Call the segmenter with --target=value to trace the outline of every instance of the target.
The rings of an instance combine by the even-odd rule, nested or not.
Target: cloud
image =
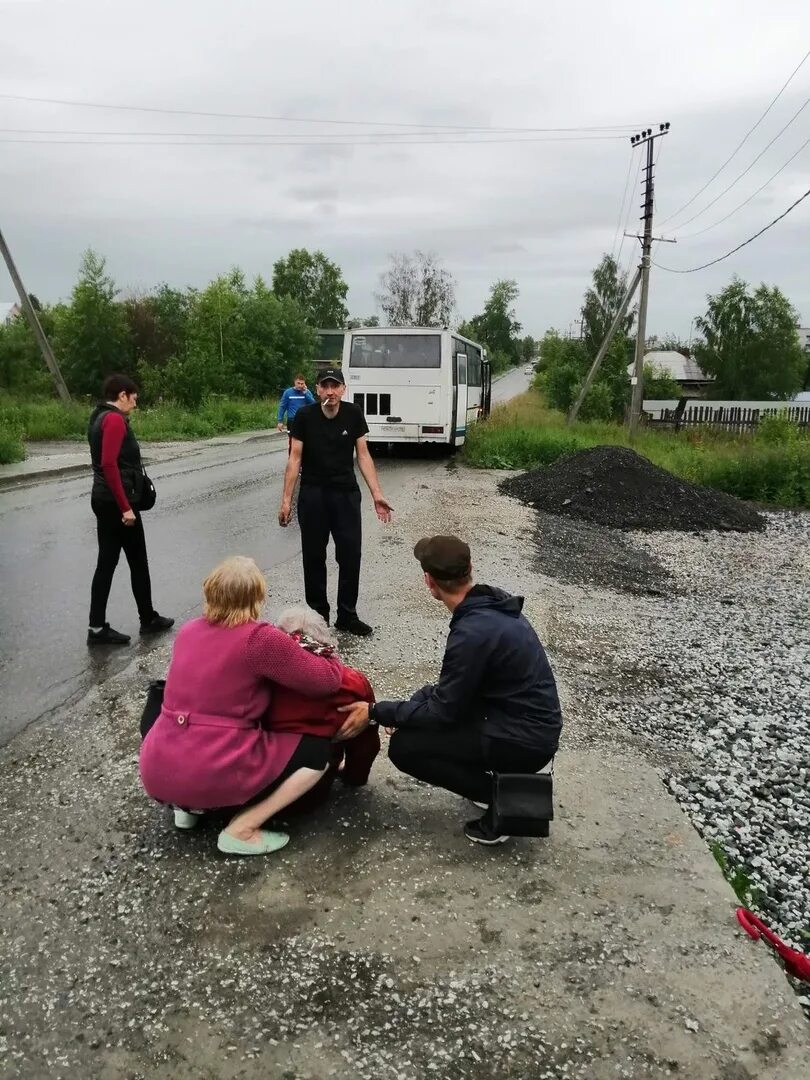
[[[193,7],[145,2],[111,5],[101,20],[93,5],[3,4],[3,93],[251,115],[244,119],[91,109],[0,99],[0,127],[7,129],[114,132],[232,134],[251,146],[117,146],[113,134],[103,146],[5,145],[0,204],[4,228],[31,290],[51,300],[69,294],[83,248],[98,247],[120,284],[202,284],[234,264],[269,277],[275,260],[295,245],[321,248],[341,264],[349,284],[351,309],[372,312],[377,279],[392,250],[435,250],[458,279],[459,311],[479,312],[494,279],[513,276],[521,288],[518,317],[533,334],[576,317],[593,265],[638,226],[640,189],[632,186],[625,216],[619,213],[632,152],[625,137],[551,142],[552,132],[527,131],[510,136],[536,142],[430,146],[441,127],[545,128],[671,122],[657,166],[657,221],[679,209],[724,161],[801,58],[791,44],[809,37],[810,12],[800,0],[773,0],[766,20],[752,0],[690,0],[640,9],[628,0],[551,5],[514,2],[498,7],[485,0],[336,5],[308,0],[284,8],[245,0],[236,10],[211,0],[198,0]],[[716,183],[668,226],[681,241],[655,252],[659,262],[686,268],[725,252],[783,210],[805,187],[810,148],[727,222],[693,238],[687,234],[717,221],[760,186],[808,138],[809,109],[731,191],[689,225],[682,225],[752,161],[803,101],[810,76],[810,62]],[[810,200],[741,254],[703,273],[678,277],[654,271],[649,322],[651,332],[687,333],[690,319],[733,274],[780,284],[810,322],[810,278],[806,272]],[[637,259],[637,242],[623,241],[622,263]],[[276,143],[319,138],[322,145],[281,146]],[[0,300],[12,295],[9,282],[0,285]],[[361,131],[369,145],[348,145]],[[479,132],[470,139],[508,138]]]

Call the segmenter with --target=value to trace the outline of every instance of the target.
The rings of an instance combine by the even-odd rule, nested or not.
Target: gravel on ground
[[[5,1080],[193,1080],[365,1078],[468,1080],[577,1080],[677,1076],[698,1080],[799,1080],[805,1073],[810,1031],[776,963],[735,928],[733,895],[665,785],[671,785],[696,824],[748,858],[752,836],[764,860],[767,831],[732,832],[758,813],[779,832],[759,879],[779,906],[767,918],[788,933],[805,900],[781,901],[802,868],[790,856],[801,842],[774,786],[770,820],[747,777],[754,771],[797,793],[806,747],[792,729],[807,671],[799,616],[806,613],[806,518],[775,514],[763,535],[625,535],[643,556],[640,582],[666,581],[664,597],[634,585],[632,548],[624,547],[616,580],[556,579],[536,552],[556,548],[559,566],[571,535],[518,503],[495,495],[498,476],[428,463],[397,496],[397,527],[378,530],[367,505],[362,611],[378,629],[371,640],[343,642],[346,660],[368,671],[380,696],[398,697],[437,676],[447,629],[447,613],[427,594],[412,555],[413,542],[429,532],[458,532],[470,541],[478,578],[526,596],[526,611],[547,646],[560,682],[567,724],[555,776],[556,816],[548,842],[516,840],[492,852],[467,844],[460,830],[474,809],[397,773],[381,758],[367,790],[339,792],[326,808],[293,828],[292,843],[274,858],[242,861],[217,856],[214,829],[174,832],[168,811],[146,800],[137,780],[138,721],[147,682],[164,673],[170,647],[134,656],[128,671],[105,682],[79,709],[22,734],[0,753],[0,889],[0,1076]],[[300,599],[299,567],[270,582],[272,612]],[[776,765],[781,746],[795,753],[783,778]],[[733,753],[737,741],[758,754],[757,763]],[[576,534],[579,556],[587,556],[588,532]],[[717,724],[733,718],[733,740]],[[741,803],[732,806],[730,793],[742,784]]]

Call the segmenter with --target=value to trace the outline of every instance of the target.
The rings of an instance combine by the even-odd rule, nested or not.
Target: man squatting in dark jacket
[[[473,584],[469,545],[454,536],[436,536],[420,540],[414,549],[430,593],[447,607],[452,616],[439,682],[422,688],[407,701],[360,702],[343,708],[348,717],[337,737],[349,738],[373,722],[394,730],[389,746],[389,758],[400,771],[488,807],[482,819],[466,824],[465,834],[472,842],[493,844],[506,839],[494,830],[489,814],[492,785],[491,772],[524,773],[540,771],[557,751],[562,724],[560,705],[554,676],[542,645],[522,611],[523,598],[489,586]]]

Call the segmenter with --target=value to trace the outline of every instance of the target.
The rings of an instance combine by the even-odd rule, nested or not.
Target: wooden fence
[[[647,419],[648,427],[664,427],[679,430],[683,428],[702,426],[722,429],[732,433],[740,433],[755,430],[760,420],[767,416],[783,416],[795,424],[801,429],[810,429],[810,405],[785,406],[780,404],[772,408],[715,406],[709,404],[700,406],[690,405],[684,408],[666,409],[661,410],[659,417]]]

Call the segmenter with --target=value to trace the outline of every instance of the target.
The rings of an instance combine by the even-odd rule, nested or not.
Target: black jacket
[[[407,702],[378,702],[375,715],[381,725],[395,727],[429,727],[472,724],[479,727],[484,736],[507,740],[529,748],[555,752],[563,722],[555,680],[543,648],[532,626],[522,614],[523,598],[486,585],[476,585],[453,613],[440,677],[437,685],[424,687]]]
[[[142,489],[142,481],[143,468],[139,444],[130,427],[129,419],[113,406],[102,402],[93,410],[88,423],[88,436],[93,472],[93,481],[91,497],[93,502],[115,504],[115,498],[106,480],[101,466],[102,448],[101,424],[105,415],[112,412],[121,415],[126,424],[126,433],[118,455],[117,461],[124,491],[129,502],[136,505]]]

